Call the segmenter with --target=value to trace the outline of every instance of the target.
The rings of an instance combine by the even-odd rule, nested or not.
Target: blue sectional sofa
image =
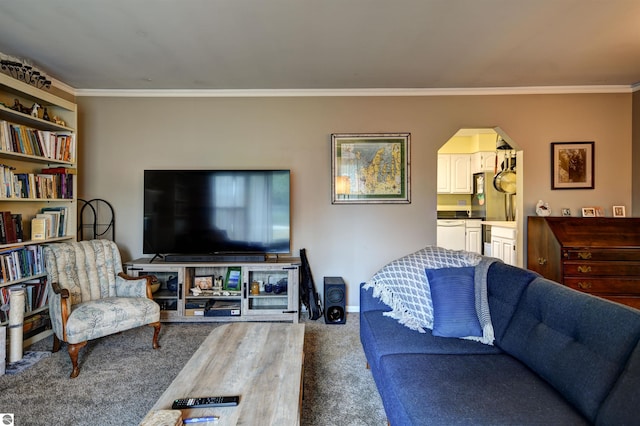
[[[575,291],[523,269],[496,262],[489,267],[487,274],[488,301],[495,338],[493,346],[465,339],[432,336],[432,332],[420,333],[383,314],[390,308],[372,296],[374,292],[363,284],[360,290],[360,337],[368,363],[380,394],[391,426],[414,425],[636,425],[640,424],[640,311]]]

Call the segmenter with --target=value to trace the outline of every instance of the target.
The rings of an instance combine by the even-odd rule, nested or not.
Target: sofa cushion
[[[630,410],[629,407],[640,407],[640,374],[640,343],[638,343],[635,348],[625,368],[621,377],[600,408],[596,421],[596,425],[630,425],[637,424],[638,420],[638,412],[633,409]]]
[[[385,389],[383,401],[389,422],[393,426],[422,424],[437,425],[580,425],[589,423],[548,384],[511,356],[504,354],[469,356],[463,355],[401,354],[384,356],[380,362],[380,376],[375,382]]]
[[[468,355],[479,354],[494,354],[503,352],[497,347],[469,340],[447,338],[434,336],[430,333],[420,333],[403,326],[394,319],[384,316],[382,311],[360,312],[360,337],[367,360],[373,370],[378,368],[380,358],[390,354],[414,353],[421,354],[464,354]]]
[[[482,331],[475,306],[475,267],[459,267],[454,268],[426,269],[432,300],[434,314],[432,335],[442,337],[451,337],[482,336]]]
[[[488,301],[495,338],[495,344],[499,345],[503,335],[518,305],[523,292],[530,283],[539,276],[537,273],[500,262],[496,262],[490,265],[487,274],[487,285]]]
[[[629,357],[636,345],[640,331],[640,311],[576,291],[544,278],[536,278],[526,289],[500,344],[501,348],[523,362],[562,393],[586,418],[593,422],[603,401],[609,393],[627,363]]]

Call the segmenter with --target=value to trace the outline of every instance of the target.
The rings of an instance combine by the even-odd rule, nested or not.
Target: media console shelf
[[[296,324],[299,319],[299,280],[300,262],[298,258],[279,259],[278,261],[253,262],[169,262],[148,258],[141,258],[125,264],[126,273],[133,276],[154,275],[157,281],[152,297],[161,306],[161,321],[166,322],[219,322],[242,321],[291,321]]]

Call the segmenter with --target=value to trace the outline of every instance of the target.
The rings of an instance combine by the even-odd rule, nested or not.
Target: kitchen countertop
[[[517,226],[517,222],[515,221],[482,221],[481,223],[484,225],[489,225],[495,227],[512,228],[516,228]]]

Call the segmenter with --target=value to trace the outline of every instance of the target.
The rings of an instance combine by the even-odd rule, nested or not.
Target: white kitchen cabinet
[[[451,193],[451,166],[450,155],[446,154],[438,154],[437,171],[437,193]]]
[[[471,154],[471,167],[472,173],[491,172],[495,170],[496,155],[496,151],[481,151]]]
[[[491,231],[491,255],[496,258],[501,259],[504,263],[515,266],[517,265],[516,236],[516,229],[492,226]]]
[[[437,168],[437,193],[468,194],[472,194],[471,154],[439,154]]]
[[[466,251],[474,252],[482,255],[482,226],[480,220],[466,220],[466,236],[465,247]]]

